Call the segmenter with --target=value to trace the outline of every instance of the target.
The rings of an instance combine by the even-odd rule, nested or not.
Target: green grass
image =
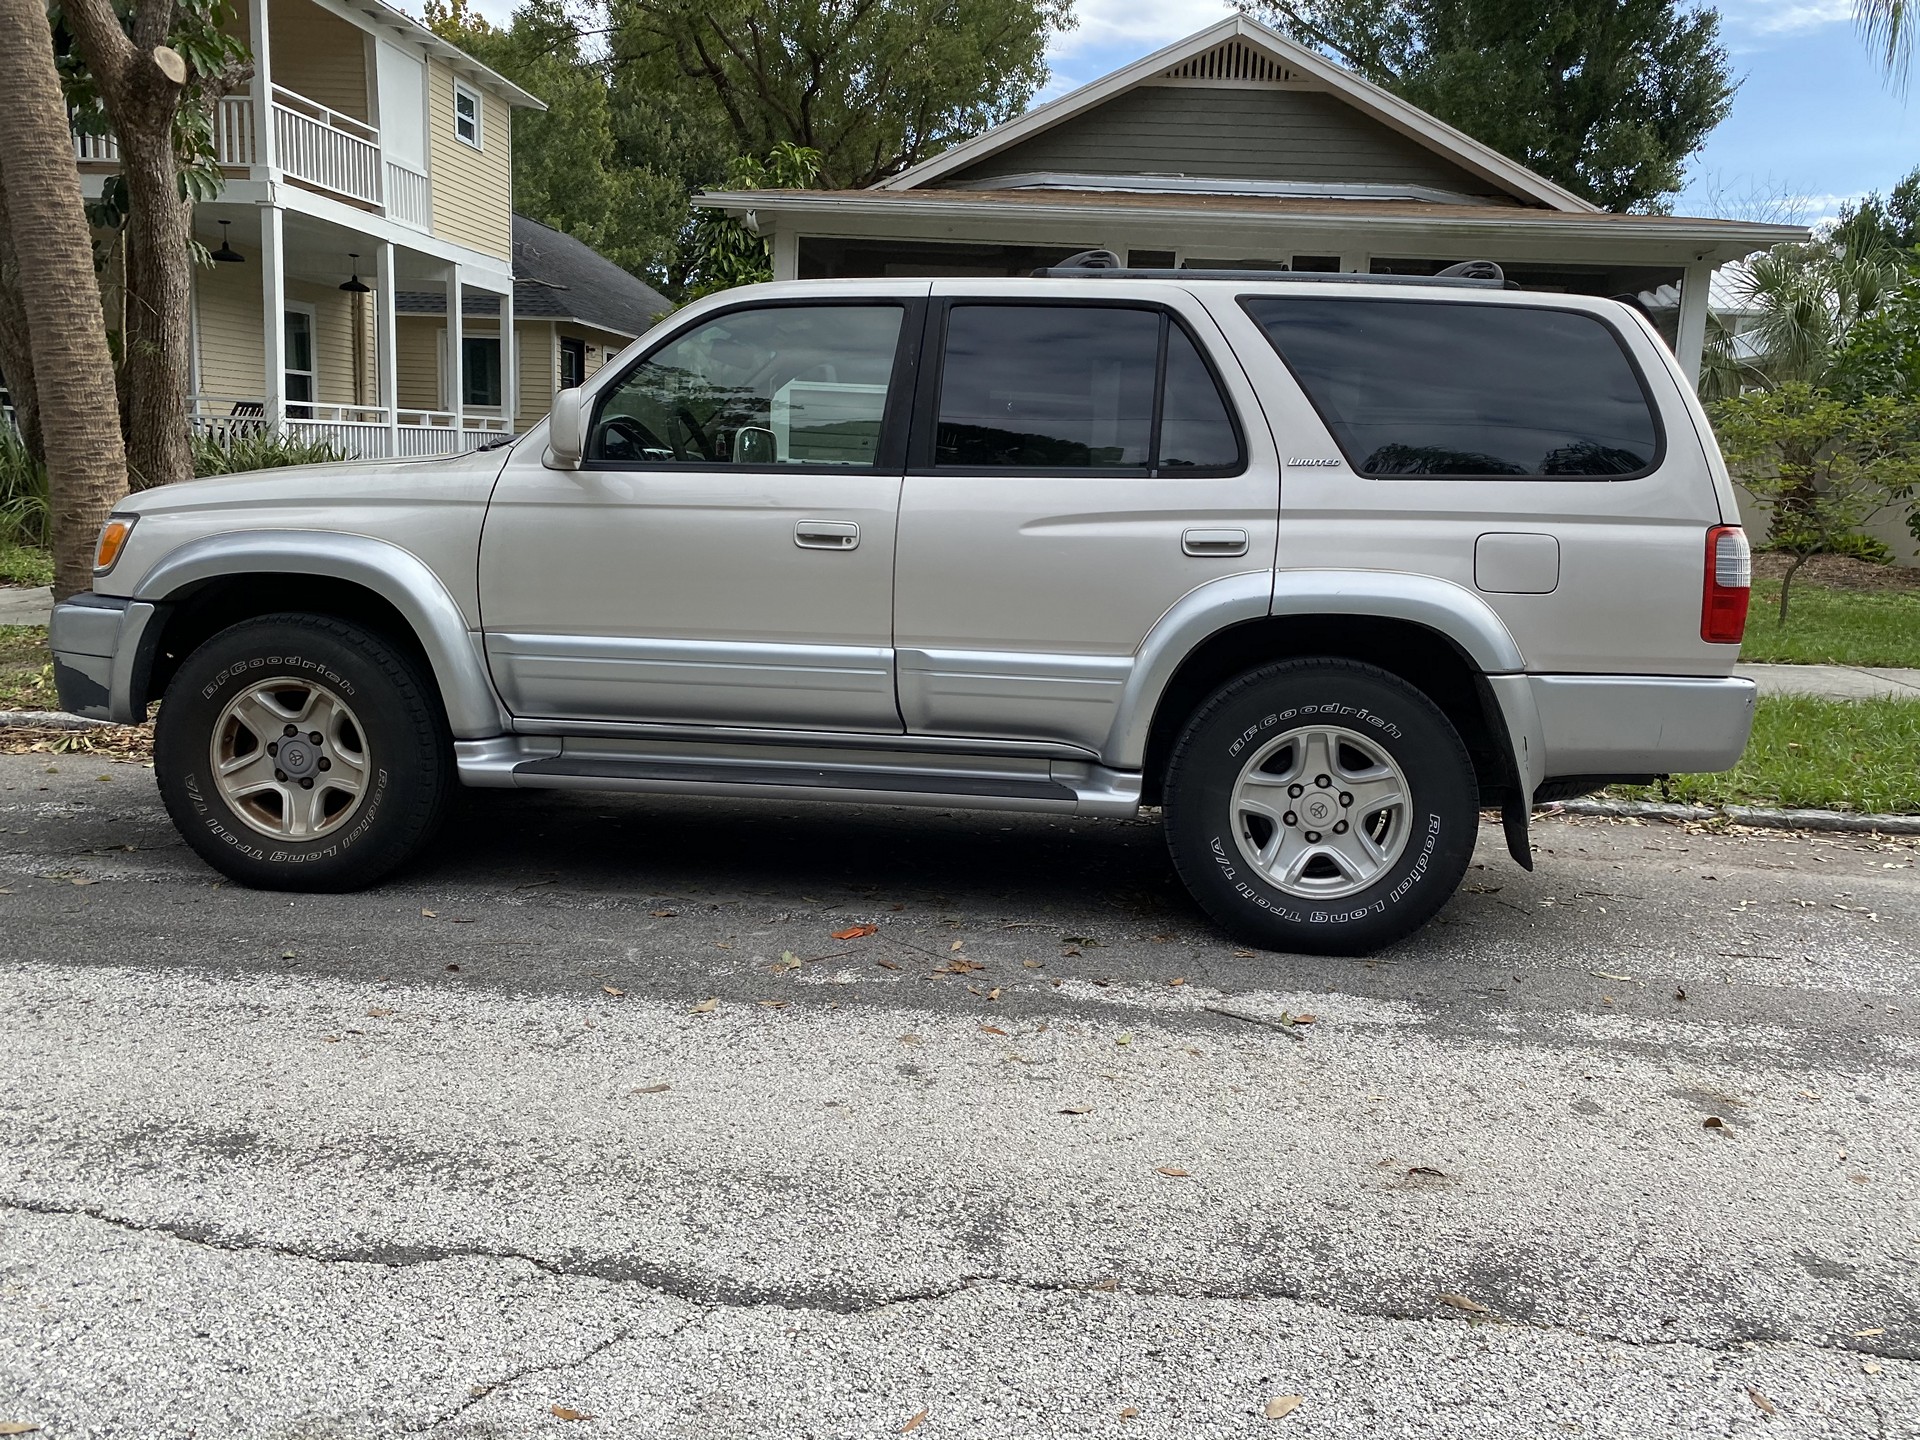
[[[0,585],[44,586],[52,584],[53,566],[50,552],[38,547],[0,541]]]
[[[47,647],[46,627],[12,626],[0,628],[0,709],[57,710],[58,702],[51,672],[51,657]]]
[[[1837,701],[1801,696],[1776,696],[1759,700],[1752,738],[1737,768],[1723,774],[1674,776],[1662,786],[1616,787],[1608,793],[1617,797],[1697,803],[1848,810],[1866,813],[1920,813],[1920,701],[1889,699]]]
[[[1862,592],[1797,583],[1793,588],[1786,626],[1777,622],[1779,581],[1757,581],[1740,658],[1749,663],[1820,663],[1920,667],[1920,592],[1890,590]]]

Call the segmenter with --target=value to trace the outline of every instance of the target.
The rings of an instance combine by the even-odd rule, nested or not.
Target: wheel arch
[[[426,563],[400,547],[371,537],[297,532],[243,532],[207,537],[175,549],[140,580],[133,599],[152,607],[130,668],[126,708],[137,721],[164,689],[181,660],[207,638],[226,627],[257,616],[293,610],[333,616],[374,630],[409,652],[431,675],[454,738],[481,738],[502,733],[506,721],[488,677],[482,653],[456,601]]]

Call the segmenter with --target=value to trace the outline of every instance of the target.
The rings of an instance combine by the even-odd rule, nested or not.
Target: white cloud
[[[1729,27],[1757,35],[1777,35],[1797,33],[1851,20],[1854,12],[1854,0],[1728,0],[1721,7],[1721,12]]]
[[[1075,10],[1079,23],[1075,29],[1056,35],[1049,49],[1050,60],[1067,59],[1084,51],[1129,45],[1143,55],[1223,19],[1233,11],[1225,0],[1077,0]]]

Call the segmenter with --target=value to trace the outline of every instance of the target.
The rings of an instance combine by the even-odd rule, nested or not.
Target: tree
[[[1888,74],[1899,86],[1904,87],[1911,61],[1914,17],[1903,0],[1855,0],[1854,11],[1856,21],[1871,46],[1880,52],[1882,63]]]
[[[242,46],[221,28],[232,16],[227,0],[61,0],[57,18],[74,43],[67,74],[68,94],[84,124],[102,116],[118,143],[122,168],[89,218],[107,228],[125,228],[121,268],[125,322],[120,336],[121,400],[128,467],[136,489],[192,477],[186,420],[190,364],[188,348],[191,267],[198,249],[192,237],[192,203],[217,193],[221,176],[214,158],[212,116],[216,100],[251,74]]]
[[[695,109],[718,113],[731,135],[731,153],[763,158],[782,142],[815,151],[820,157],[820,184],[831,189],[869,186],[1022,111],[1046,77],[1045,50],[1051,33],[1072,26],[1071,0],[610,0],[612,62],[620,89],[686,97]]]
[[[1712,411],[1716,434],[1730,470],[1770,518],[1769,546],[1793,556],[1782,582],[1778,620],[1786,623],[1791,586],[1799,569],[1815,554],[1829,552],[1887,509],[1910,502],[1920,487],[1920,413],[1911,402],[1895,396],[1870,396],[1852,401],[1839,399],[1798,380],[1771,389],[1750,391],[1719,402]]]
[[[1735,88],[1714,10],[1669,0],[1593,0],[1576,6],[1543,0],[1236,0],[1287,33],[1607,210],[1656,209],[1681,186],[1684,164],[1729,111]]]
[[[1888,197],[1884,201],[1878,192],[1871,192],[1857,204],[1843,205],[1834,229],[1843,242],[1861,251],[1878,250],[1909,265],[1916,261],[1916,247],[1920,247],[1920,167],[1916,167],[1894,185]]]
[[[686,247],[688,298],[692,299],[727,288],[772,279],[771,253],[766,238],[749,231],[735,218],[710,209],[700,209],[691,219]],[[766,161],[738,156],[729,168],[725,183],[729,190],[809,188],[818,174],[818,153],[785,143],[776,145]]]
[[[126,492],[127,466],[115,415],[113,375],[66,109],[55,64],[52,39],[41,0],[0,0],[0,151],[0,190],[20,281],[19,292],[29,331],[32,369],[37,384],[47,463],[57,599],[90,587],[94,539],[112,506]]]

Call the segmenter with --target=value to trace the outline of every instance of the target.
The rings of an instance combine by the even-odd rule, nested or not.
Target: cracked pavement
[[[44,754],[0,759],[0,1416],[58,1436],[278,1440],[609,1435],[859,1437],[967,1437],[1324,1435],[1920,1436],[1919,847],[1852,837],[1732,837],[1616,822],[1539,821],[1537,872],[1518,871],[1489,827],[1466,889],[1423,935],[1370,960],[1247,954],[1215,933],[1183,897],[1151,823],[599,796],[472,795],[432,865],[365,896],[284,896],[222,885],[177,842],[141,767]]]

